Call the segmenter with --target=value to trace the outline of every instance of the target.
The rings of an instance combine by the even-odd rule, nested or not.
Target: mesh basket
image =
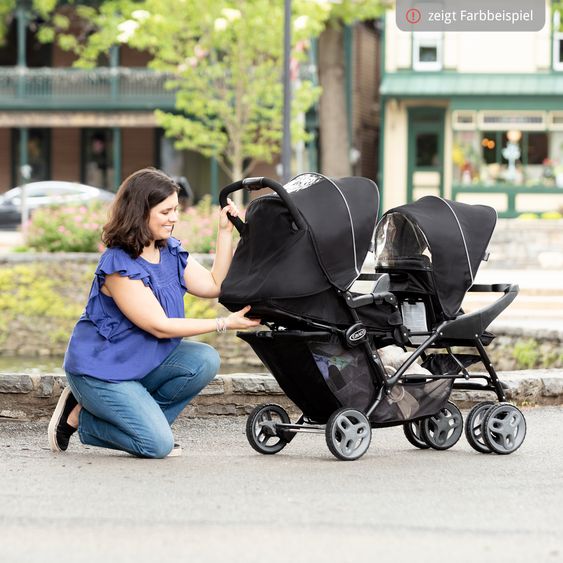
[[[379,424],[398,423],[434,414],[444,406],[450,395],[454,379],[442,379],[438,380],[415,382],[405,382],[401,384],[397,384],[391,389],[391,393],[384,398],[372,414],[370,418],[371,422]]]

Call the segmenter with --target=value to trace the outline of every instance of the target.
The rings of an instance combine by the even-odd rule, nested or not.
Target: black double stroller
[[[483,453],[510,454],[520,447],[526,435],[526,421],[518,408],[506,402],[504,390],[484,348],[495,337],[485,329],[516,298],[518,287],[510,284],[474,285],[478,265],[484,259],[496,222],[496,212],[488,206],[463,204],[432,196],[389,210],[377,224],[379,197],[377,186],[368,178],[352,177],[335,180],[313,173],[301,174],[284,186],[268,178],[248,178],[225,187],[220,194],[221,207],[236,190],[271,188],[275,193],[255,198],[248,206],[245,220],[229,217],[241,235],[230,269],[222,286],[220,302],[232,312],[250,303],[251,313],[269,329],[237,334],[249,344],[303,415],[293,424],[284,408],[273,403],[256,407],[247,420],[246,434],[251,446],[262,454],[275,454],[284,448],[299,432],[324,432],[329,450],[340,460],[356,460],[368,450],[373,428],[403,425],[405,436],[415,447],[444,450],[454,446],[463,432],[462,412],[449,400],[452,389],[492,391],[499,401],[482,401],[471,410],[465,423],[465,434],[472,448]],[[466,315],[460,307],[467,290],[503,293],[493,304]],[[370,249],[375,251],[375,272],[367,274],[360,272]],[[383,364],[389,350],[398,353],[399,363],[392,367]],[[350,289],[356,281],[373,282],[368,293]],[[468,372],[467,367],[481,361],[487,373]],[[473,349],[473,354],[453,352],[458,347]]]

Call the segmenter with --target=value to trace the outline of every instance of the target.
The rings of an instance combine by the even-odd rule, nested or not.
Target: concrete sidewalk
[[[184,412],[184,416],[247,415],[257,404],[275,402],[285,407],[291,412],[296,412],[296,408],[285,395],[273,377],[268,374],[233,374],[217,376],[213,381]],[[66,382],[66,377],[59,375],[34,375],[18,373],[0,373],[0,418],[22,420],[44,420],[51,416],[53,409]],[[563,404],[563,369],[555,370],[527,370],[499,373],[499,377],[508,387],[506,392],[508,401],[527,406]],[[461,407],[466,407],[478,401],[495,398],[491,392],[455,391],[451,397]]]

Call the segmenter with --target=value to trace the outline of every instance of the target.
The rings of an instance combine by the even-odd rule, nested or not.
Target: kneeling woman
[[[86,307],[73,332],[65,355],[64,366],[69,384],[63,392],[51,420],[48,432],[52,451],[66,451],[71,436],[77,430],[83,444],[125,451],[139,457],[158,458],[182,452],[175,444],[170,426],[183,409],[216,375],[220,362],[217,352],[210,346],[181,338],[228,329],[242,329],[257,326],[259,321],[246,318],[247,307],[222,319],[185,319],[183,298],[186,291],[198,297],[213,298],[218,296],[232,259],[232,225],[226,213],[237,216],[238,212],[233,202],[221,210],[215,260],[210,272],[191,257],[171,235],[177,219],[178,187],[166,174],[149,167],[134,173],[123,182],[112,205],[109,221],[104,227],[102,239],[107,247],[98,264]]]

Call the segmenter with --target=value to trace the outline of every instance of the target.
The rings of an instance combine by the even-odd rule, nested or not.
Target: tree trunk
[[[339,27],[328,25],[319,37],[318,52],[318,59],[319,79],[322,90],[319,106],[321,158],[321,170],[323,174],[333,177],[340,177],[350,175],[351,171],[349,156],[348,121],[345,92],[344,53],[344,30],[342,26]]]

